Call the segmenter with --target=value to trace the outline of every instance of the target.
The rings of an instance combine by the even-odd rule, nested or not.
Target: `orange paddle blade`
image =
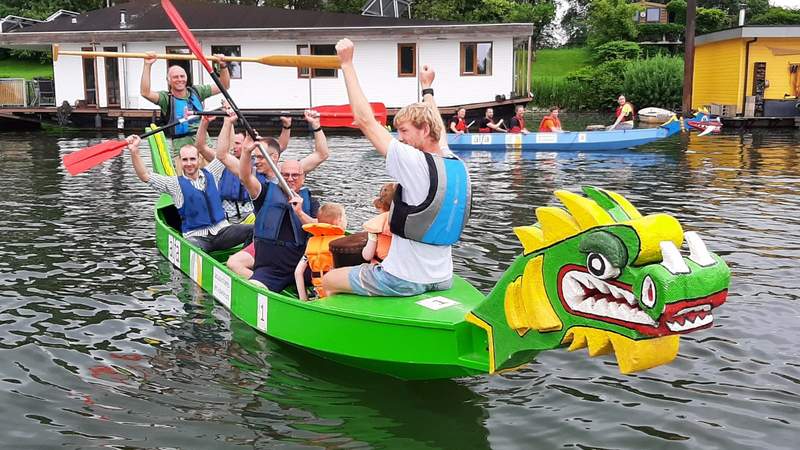
[[[354,118],[350,105],[325,105],[312,108],[320,113],[320,125],[326,127],[344,127],[357,128],[353,123]],[[382,125],[386,125],[387,119],[387,109],[383,103],[370,103],[375,117]]]
[[[111,140],[93,146],[81,149],[64,156],[63,162],[66,169],[72,176],[85,172],[109,159],[118,156],[127,145],[127,141]]]

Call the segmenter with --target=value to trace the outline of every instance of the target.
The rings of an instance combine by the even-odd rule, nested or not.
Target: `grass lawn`
[[[21,60],[12,59],[0,59],[0,78],[20,78],[31,79],[35,77],[47,77],[52,78],[53,74],[52,63],[42,64],[35,61]]]
[[[561,77],[566,75],[571,72],[591,64],[589,48],[582,48],[548,49],[541,49],[536,52],[536,60],[532,63],[531,74],[532,79],[543,77]]]

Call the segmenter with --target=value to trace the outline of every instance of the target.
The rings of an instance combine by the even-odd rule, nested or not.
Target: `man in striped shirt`
[[[139,152],[140,137],[133,135],[128,138],[128,145],[135,171],[140,180],[150,185],[155,191],[171,195],[182,220],[181,228],[182,234],[191,243],[206,252],[225,249],[244,243],[252,238],[253,226],[242,224],[231,225],[225,217],[218,186],[225,166],[220,160],[215,159],[203,169],[198,168],[198,149],[192,145],[186,145],[181,148],[179,154],[183,175],[179,176],[167,176],[153,173],[146,168]],[[229,139],[232,120],[226,119],[217,142],[217,146],[229,147]]]

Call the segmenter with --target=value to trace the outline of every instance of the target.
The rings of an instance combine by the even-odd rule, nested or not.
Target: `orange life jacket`
[[[365,231],[378,235],[377,247],[373,258],[371,262],[375,263],[382,262],[388,254],[389,248],[391,244],[392,236],[389,224],[389,212],[384,212],[365,222],[363,227]]]
[[[312,283],[319,297],[324,297],[325,293],[322,289],[322,276],[333,268],[333,257],[329,247],[329,243],[346,235],[341,227],[325,223],[310,223],[302,226],[303,229],[313,235],[308,238],[305,252],[308,262],[308,266],[312,273]]]
[[[523,128],[525,128],[525,124],[524,119],[516,116],[515,116],[511,119],[516,119],[518,122],[518,126],[513,126],[509,131],[509,132],[514,133],[521,133]]]
[[[461,131],[466,131],[467,128],[464,119],[461,118],[457,116],[453,116],[453,117],[450,122],[456,122],[456,130]]]
[[[561,127],[560,119],[551,115],[547,115],[541,120],[539,128],[539,132],[549,132],[553,131],[550,126],[545,126],[545,122],[549,120],[552,122],[552,125],[558,128],[562,128]]]

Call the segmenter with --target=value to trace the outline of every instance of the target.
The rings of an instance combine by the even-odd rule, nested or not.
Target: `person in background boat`
[[[185,145],[179,153],[183,175],[175,176],[166,176],[153,173],[146,168],[139,152],[140,137],[133,135],[128,138],[128,146],[135,171],[140,180],[148,184],[157,192],[170,194],[181,218],[181,232],[189,242],[206,252],[227,249],[246,242],[252,237],[253,225],[237,224],[231,225],[225,218],[218,187],[224,167],[223,161],[215,159],[205,168],[198,168],[199,151],[194,145]],[[227,118],[218,139],[218,145],[226,149],[229,145],[227,139],[231,122]]]
[[[407,105],[395,115],[394,124],[399,140],[394,138],[375,118],[368,101],[359,84],[353,61],[354,45],[349,39],[341,39],[336,46],[355,123],[380,154],[386,157],[386,172],[398,182],[389,226],[393,235],[388,255],[381,264],[363,264],[359,266],[337,268],[323,276],[323,289],[329,294],[349,292],[367,296],[410,296],[451,287],[453,273],[452,244],[458,241],[469,216],[471,197],[469,177],[465,164],[449,151],[444,127],[434,99],[432,85],[436,73],[428,66],[423,64],[419,72],[424,102]],[[433,183],[441,188],[431,189]]]
[[[515,110],[515,116],[512,117],[509,123],[510,128],[509,131],[511,133],[518,133],[527,134],[530,132],[525,128],[524,113],[525,109],[522,105],[518,105]]]
[[[140,95],[149,101],[159,106],[164,124],[185,117],[188,111],[203,111],[203,100],[221,92],[216,85],[205,85],[187,86],[188,77],[185,70],[176,64],[167,68],[167,83],[168,89],[164,91],[152,91],[151,86],[151,69],[156,60],[155,53],[147,52],[148,57],[144,59],[143,71],[140,83]],[[198,121],[191,121],[172,128],[167,134],[171,139],[171,151],[175,167],[179,174],[181,165],[178,159],[178,151],[186,144],[195,144],[195,138],[198,125]],[[227,90],[230,86],[230,75],[224,55],[214,55],[219,58],[220,74],[220,79]]]
[[[362,256],[365,261],[376,263],[382,262],[388,254],[391,242],[392,236],[389,224],[389,213],[396,190],[396,183],[386,183],[382,187],[377,198],[373,199],[373,205],[381,213],[364,223],[363,228],[368,234],[367,242],[362,251]]]
[[[314,170],[328,158],[330,153],[324,133],[321,129],[319,115],[315,110],[305,110],[304,117],[308,124],[310,130],[320,130],[314,133],[314,151],[300,160],[301,166],[305,174]],[[270,181],[277,184],[277,179],[270,166],[259,151],[255,151],[255,147],[252,140],[248,137],[244,139],[240,160],[240,165],[242,158],[250,160],[252,154],[257,179],[262,182]],[[246,278],[250,278],[253,274],[252,269],[255,262],[255,243],[252,243],[228,258],[226,265],[236,273]],[[275,141],[271,138],[261,138],[269,155],[277,167],[281,149],[287,146],[282,141],[278,141],[276,145],[265,145],[268,140]],[[284,121],[284,133],[286,130],[286,121]],[[237,169],[236,173],[238,178],[239,171]]]
[[[539,127],[539,132],[552,132],[561,133],[565,131],[562,128],[561,123],[559,117],[559,109],[556,105],[549,108],[550,114],[543,117]]]
[[[344,236],[347,225],[347,221],[344,207],[337,203],[325,203],[320,206],[317,217],[318,222],[303,225],[303,229],[312,235],[308,240],[304,255],[296,266],[294,274],[298,295],[301,300],[308,301],[308,295],[306,287],[309,278],[314,287],[317,297],[324,297],[325,293],[321,286],[322,276],[333,268],[333,256],[329,248],[330,242]]]
[[[635,112],[633,104],[626,101],[625,95],[620,95],[618,98],[619,107],[615,110],[616,118],[614,123],[607,128],[609,130],[619,130],[632,129],[634,126],[634,116]]]
[[[482,133],[501,132],[506,133],[509,131],[502,127],[504,120],[501,118],[499,122],[494,122],[493,117],[494,113],[492,108],[487,108],[485,113],[485,117],[478,121],[478,131]]]
[[[466,112],[466,108],[459,108],[456,115],[451,118],[449,125],[449,131],[456,134],[463,134],[467,132],[467,125],[465,121]]]

